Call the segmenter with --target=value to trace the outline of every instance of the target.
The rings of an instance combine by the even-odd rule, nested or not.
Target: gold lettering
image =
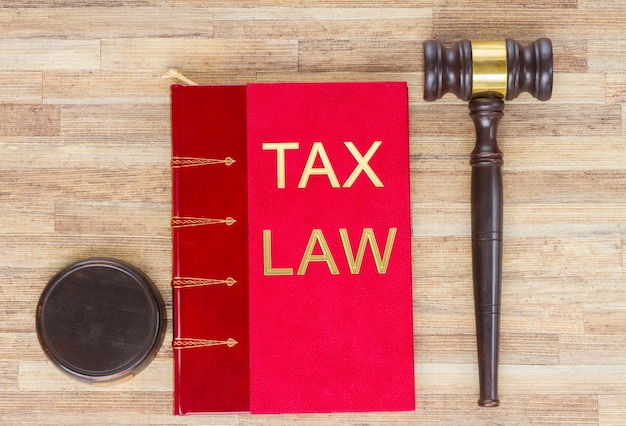
[[[262,143],[262,150],[276,150],[277,172],[277,188],[285,188],[285,168],[285,151],[288,150],[299,149],[299,142],[277,142],[273,143]]]
[[[311,149],[307,162],[298,185],[298,188],[306,188],[310,175],[326,175],[328,178],[333,188],[340,187],[340,184],[333,169],[327,154],[323,146],[322,142],[314,142]],[[323,166],[322,168],[314,168],[315,159],[319,156]]]
[[[319,229],[313,229],[304,254],[297,272],[298,275],[304,275],[308,266],[309,262],[326,262],[332,275],[339,274],[337,266],[331,253],[328,245],[321,230]],[[313,252],[317,242],[320,246],[322,253],[321,255],[314,255]]]
[[[363,157],[352,142],[343,142],[346,146],[358,163],[353,171],[344,184],[343,187],[351,187],[362,171],[370,178],[375,187],[382,187],[384,186],[382,182],[375,173],[368,163],[378,149],[381,145],[383,141],[375,141]]]
[[[372,228],[364,228],[355,259],[352,251],[350,242],[346,228],[340,228],[340,233],[347,260],[352,274],[358,274],[361,268],[367,243],[369,242],[377,269],[379,274],[385,274],[387,269],[397,229],[398,228],[390,228],[388,234],[382,259],[380,253]]]
[[[272,267],[271,244],[271,230],[263,230],[263,247],[264,269],[264,275],[267,276],[293,275],[293,268],[276,268]]]

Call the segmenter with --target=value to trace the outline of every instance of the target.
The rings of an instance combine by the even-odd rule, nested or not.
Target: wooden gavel
[[[501,41],[475,41],[463,40],[448,49],[435,40],[424,41],[424,100],[433,101],[450,92],[463,100],[469,100],[470,115],[476,128],[476,146],[469,156],[472,169],[471,194],[472,261],[480,394],[478,405],[488,407],[499,406],[497,392],[499,349],[501,275],[502,271],[503,195],[501,169],[504,157],[496,144],[497,125],[504,111],[504,99],[511,100],[526,91],[543,102],[551,97],[553,80],[552,42],[546,38],[540,38],[525,48],[511,38]]]

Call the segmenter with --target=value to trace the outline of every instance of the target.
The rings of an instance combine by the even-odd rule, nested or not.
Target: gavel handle
[[[498,123],[503,114],[504,102],[499,98],[484,97],[471,100],[469,104],[470,114],[476,129],[476,145],[470,156],[470,163],[472,167],[471,196],[472,252],[475,311],[480,393],[479,406],[494,407],[500,405],[497,393],[499,349],[500,294],[502,247],[503,197],[501,167],[503,162],[502,154],[497,145],[496,135]]]

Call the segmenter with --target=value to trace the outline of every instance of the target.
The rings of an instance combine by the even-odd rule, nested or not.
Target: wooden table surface
[[[626,4],[624,0],[457,1],[398,0],[378,3],[371,0],[126,0],[3,0],[0,15],[0,420],[5,424],[319,424],[601,424],[626,424]],[[265,416],[227,415],[178,418],[172,415],[171,289],[169,86],[174,80],[161,77],[172,67],[198,82],[227,84],[260,81],[408,81],[410,88],[411,166],[413,239],[416,411],[411,413]],[[507,104],[498,137],[504,154],[505,223],[500,390],[501,406],[494,409],[478,408],[469,229],[470,152],[475,139],[466,103],[449,96],[433,104],[422,101],[422,41],[433,37],[443,41],[513,38],[526,44],[544,35],[553,40],[555,79],[553,98],[544,104],[525,95]],[[166,300],[169,320],[166,341],[153,363],[133,380],[111,386],[93,387],[67,378],[46,359],[35,334],[35,307],[46,282],[63,266],[89,256],[110,256],[133,263],[152,277]]]

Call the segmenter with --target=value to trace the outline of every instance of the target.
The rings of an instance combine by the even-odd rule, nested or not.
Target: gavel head
[[[463,100],[485,97],[495,97],[510,100],[516,98],[521,92],[527,92],[539,100],[545,101],[551,97],[553,80],[552,42],[546,38],[541,38],[524,48],[516,41],[509,39],[498,41],[475,41],[463,40],[450,48],[444,47],[439,41],[429,40],[424,42],[424,99],[429,102],[440,98],[447,93],[452,93]]]

